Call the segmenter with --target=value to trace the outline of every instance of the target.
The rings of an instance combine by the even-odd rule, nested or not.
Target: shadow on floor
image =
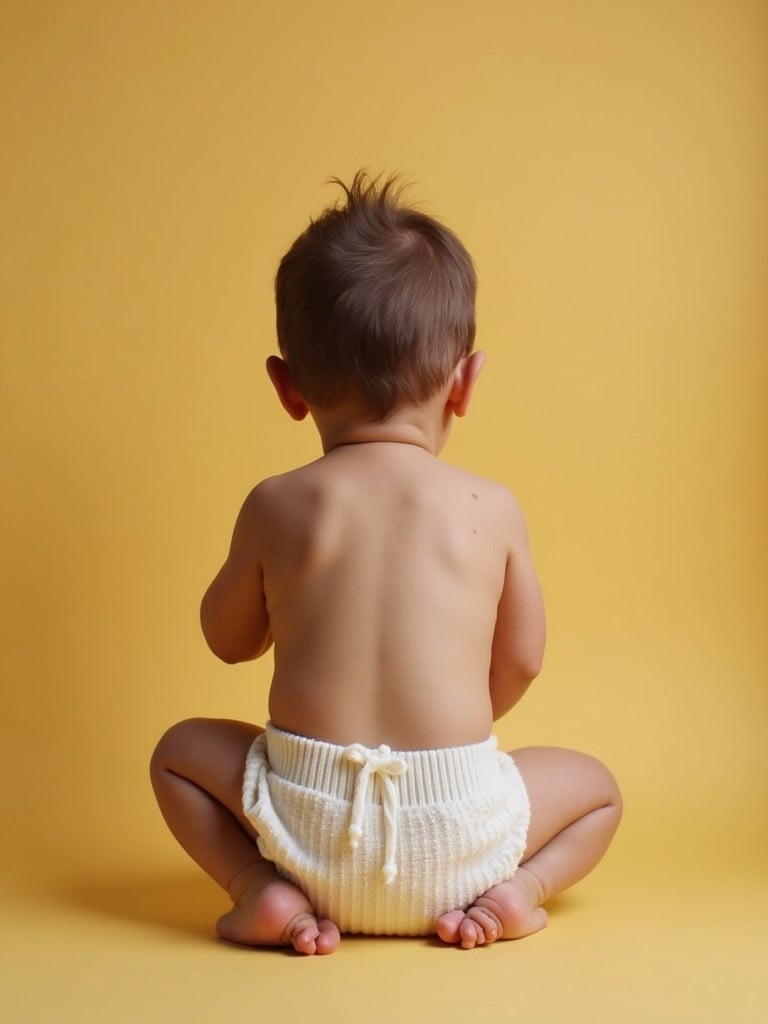
[[[183,875],[164,876],[146,874],[143,878],[126,876],[109,879],[85,879],[63,884],[57,895],[66,903],[77,906],[79,910],[102,916],[156,926],[165,930],[210,939],[215,939],[215,921],[230,907],[226,895],[204,876]]]

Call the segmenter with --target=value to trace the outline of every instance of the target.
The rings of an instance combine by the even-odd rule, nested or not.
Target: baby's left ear
[[[450,412],[459,417],[463,417],[467,412],[475,385],[486,360],[485,353],[477,351],[461,359],[453,371],[452,382],[448,400]]]

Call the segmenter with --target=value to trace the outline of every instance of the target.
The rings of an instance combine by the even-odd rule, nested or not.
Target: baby
[[[344,193],[344,201],[311,223],[282,259],[276,279],[277,333],[282,357],[270,356],[266,368],[284,410],[294,419],[313,418],[325,454],[308,465],[262,482],[246,498],[236,523],[228,557],[202,599],[201,625],[212,652],[229,664],[255,659],[275,645],[267,730],[241,722],[191,719],[168,730],[153,755],[151,777],[164,819],[183,848],[230,895],[234,907],[217,922],[220,937],[248,945],[289,945],[302,954],[328,954],[346,933],[428,935],[465,948],[526,936],[547,925],[546,901],[586,875],[604,855],[621,818],[621,797],[609,770],[588,755],[550,747],[498,752],[492,723],[516,705],[540,670],[545,640],[544,611],[521,509],[506,488],[438,461],[454,417],[465,416],[485,357],[474,349],[476,280],[472,260],[456,236],[435,220],[403,204],[395,178],[381,183],[360,172]]]

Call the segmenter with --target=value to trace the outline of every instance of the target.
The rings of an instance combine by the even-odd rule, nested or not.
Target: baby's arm
[[[259,496],[257,487],[245,501],[235,524],[230,550],[226,561],[204,595],[201,607],[201,624],[205,638],[213,653],[229,664],[255,659],[270,648],[272,640],[263,587],[262,567],[258,553],[259,519]]]
[[[542,595],[532,561],[527,529],[521,509],[513,497],[508,494],[505,512],[509,526],[509,546],[504,585],[499,604],[493,641],[490,672],[490,692],[494,720],[498,719],[519,701],[541,668],[545,642],[545,617]]]

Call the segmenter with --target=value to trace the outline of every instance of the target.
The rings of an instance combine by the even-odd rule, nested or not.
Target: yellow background
[[[766,1019],[766,762],[768,446],[768,6],[758,0],[477,0],[361,2],[8,0],[0,8],[2,347],[2,805],[4,1020],[330,1020],[509,1019],[551,1021],[762,1021]],[[469,418],[457,424],[445,458],[507,483],[524,502],[548,607],[550,639],[544,674],[498,731],[506,747],[545,742],[588,749],[611,764],[626,794],[626,821],[603,867],[554,906],[549,930],[525,942],[464,955],[416,940],[350,939],[336,957],[304,964],[280,952],[247,953],[211,941],[211,923],[227,902],[178,852],[152,803],[145,764],[167,724],[193,714],[263,719],[270,664],[222,667],[207,653],[196,623],[199,597],[224,555],[236,509],[255,481],[317,455],[316,438],[282,414],[262,370],[274,346],[272,279],[278,258],[309,218],[336,196],[324,179],[360,168],[403,171],[414,184],[411,196],[454,228],[475,256],[480,279],[478,344],[490,357]]]

